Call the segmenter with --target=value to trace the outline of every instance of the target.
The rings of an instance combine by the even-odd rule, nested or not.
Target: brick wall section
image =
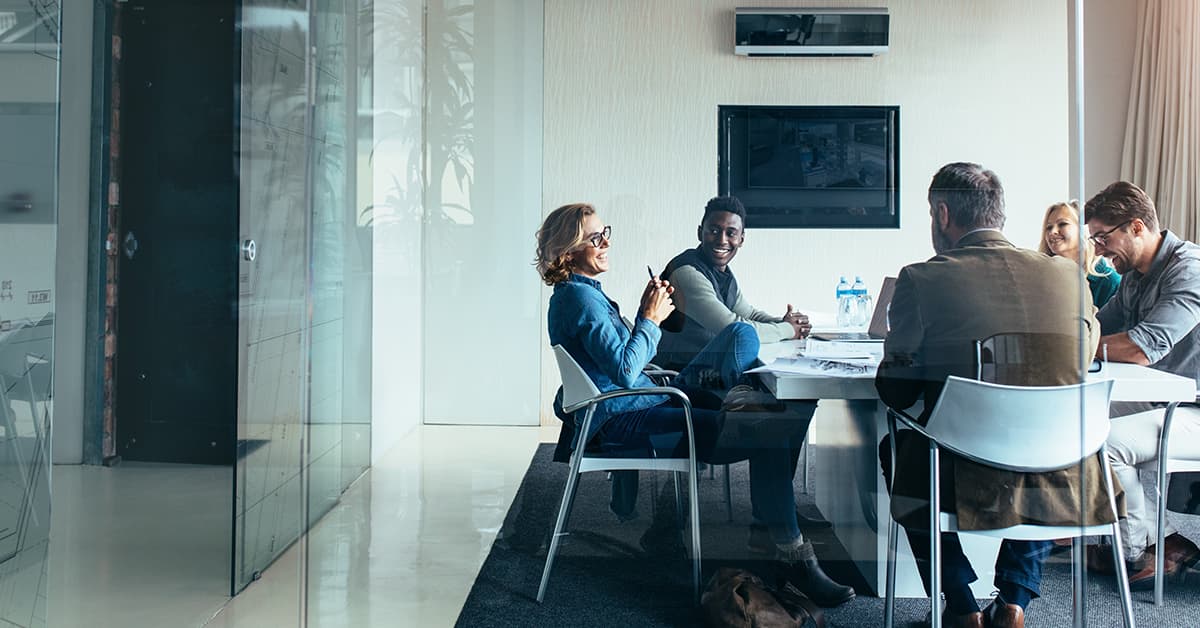
[[[115,380],[117,356],[117,296],[119,288],[120,255],[122,244],[120,237],[120,197],[121,165],[120,153],[121,139],[120,129],[121,95],[120,83],[122,43],[121,39],[122,3],[116,1],[113,6],[111,82],[109,164],[109,175],[107,201],[106,267],[104,321],[104,362],[102,456],[106,461],[116,455],[115,440],[115,429],[116,423],[114,411],[116,396]]]

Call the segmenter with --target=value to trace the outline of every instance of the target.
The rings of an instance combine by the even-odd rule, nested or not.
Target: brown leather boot
[[[997,596],[983,611],[986,624],[989,628],[1024,628],[1024,609],[1018,605],[1006,603],[1003,599]]]

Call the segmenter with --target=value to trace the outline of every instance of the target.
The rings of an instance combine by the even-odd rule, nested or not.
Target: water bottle
[[[862,327],[867,325],[873,309],[873,301],[865,285],[860,276],[856,276],[856,279],[851,289],[857,306],[857,318],[855,322],[855,326]]]
[[[836,321],[838,327],[848,327],[854,324],[854,319],[856,315],[853,307],[852,288],[843,275],[840,279],[836,289],[837,306],[836,313],[837,317]]]

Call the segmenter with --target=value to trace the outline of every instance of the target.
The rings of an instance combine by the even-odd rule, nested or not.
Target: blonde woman
[[[1039,247],[1040,252],[1050,255],[1062,256],[1075,261],[1079,261],[1080,246],[1083,246],[1083,265],[1094,305],[1098,308],[1103,306],[1116,292],[1122,278],[1106,259],[1095,254],[1094,245],[1090,239],[1080,236],[1079,210],[1077,201],[1073,200],[1068,203],[1060,202],[1053,204],[1047,209],[1043,222],[1043,233]]]
[[[602,393],[622,388],[642,388],[656,385],[642,372],[654,355],[661,336],[660,326],[675,308],[671,300],[673,286],[656,276],[645,285],[632,331],[623,324],[618,306],[603,292],[599,277],[609,269],[612,228],[605,225],[592,205],[578,203],[560,207],[548,215],[537,233],[536,267],[544,283],[553,287],[548,310],[548,334],[551,345],[562,345]],[[749,451],[751,496],[755,517],[760,517],[770,536],[779,574],[822,606],[835,606],[854,598],[854,589],[832,581],[819,566],[811,543],[802,536],[796,518],[791,447],[782,446]],[[684,424],[683,410],[664,396],[629,396],[610,399],[598,404],[588,434],[575,433],[572,444],[615,453],[628,449],[661,451],[665,447],[675,457],[687,455],[687,440],[679,438]],[[755,332],[747,324],[735,322],[725,329],[681,373],[697,366],[706,354],[721,358],[710,365],[733,379],[747,366],[736,358],[739,352],[714,350],[719,346],[729,347],[740,336],[757,343]],[[716,408],[694,407],[692,413],[697,458],[711,463],[725,415]]]

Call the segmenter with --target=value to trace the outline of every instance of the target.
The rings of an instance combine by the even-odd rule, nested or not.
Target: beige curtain
[[[1170,229],[1182,238],[1195,242],[1200,234],[1200,100],[1200,0],[1140,0],[1138,29],[1121,171],[1122,178],[1141,186],[1155,201],[1162,227]]]

